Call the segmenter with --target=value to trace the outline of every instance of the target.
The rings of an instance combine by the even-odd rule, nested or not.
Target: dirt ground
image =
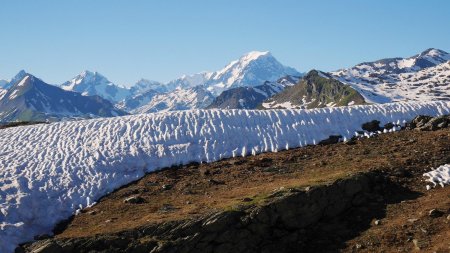
[[[450,128],[431,132],[406,130],[357,141],[351,145],[342,143],[322,146],[312,146],[273,153],[268,153],[242,158],[234,158],[208,164],[193,164],[170,168],[146,175],[143,179],[126,186],[103,198],[94,206],[85,210],[67,223],[60,226],[55,230],[59,238],[80,237],[112,233],[132,229],[146,224],[159,223],[207,214],[241,205],[257,205],[273,192],[283,188],[304,187],[330,182],[363,171],[375,170],[384,172],[404,190],[393,191],[379,199],[382,208],[363,207],[359,210],[351,210],[342,223],[343,230],[352,230],[351,237],[339,235],[339,231],[330,231],[329,236],[340,241],[339,246],[329,249],[344,252],[409,252],[413,251],[434,252],[450,252],[450,187],[427,190],[422,174],[440,165],[450,162]],[[358,224],[361,219],[373,219],[369,227]],[[124,203],[128,197],[135,197],[139,203]],[[312,249],[317,249],[319,245],[311,245]],[[436,208],[432,216],[428,212]]]

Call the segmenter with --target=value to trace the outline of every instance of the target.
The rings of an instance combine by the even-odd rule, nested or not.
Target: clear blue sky
[[[141,77],[161,81],[167,81],[185,74],[218,69],[247,52],[254,50],[268,50],[282,63],[296,68],[300,71],[307,71],[313,68],[329,71],[367,61],[386,57],[409,56],[431,47],[450,51],[450,0],[380,0],[374,1],[352,0],[314,0],[309,1],[291,0],[278,1],[272,0],[177,0],[152,1],[148,0],[8,0],[0,0],[0,78],[10,78],[22,68],[50,83],[60,83],[69,79],[85,69],[98,71],[114,82],[120,84],[132,84]]]

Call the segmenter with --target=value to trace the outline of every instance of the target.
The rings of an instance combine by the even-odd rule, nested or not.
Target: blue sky
[[[252,50],[270,51],[281,62],[302,71],[307,71],[313,68],[328,71],[351,66],[360,62],[398,56],[411,56],[432,46],[450,52],[450,0],[381,0],[373,1],[351,0],[308,1],[292,0],[277,1],[273,0],[202,0],[166,0],[162,1],[140,0],[39,0],[0,0],[0,78],[9,78],[22,68],[50,83],[62,83],[85,69],[98,71],[114,82],[120,84],[131,84],[141,78],[168,81],[184,74],[220,69],[229,62]]]

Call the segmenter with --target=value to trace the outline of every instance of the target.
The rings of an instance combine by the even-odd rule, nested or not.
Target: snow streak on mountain
[[[330,72],[343,83],[349,84],[363,95],[368,102],[377,103],[381,103],[412,100],[416,101],[435,100],[449,100],[450,78],[448,70],[448,62],[450,59],[450,54],[444,51],[437,49],[428,49],[417,55],[407,58],[391,58],[370,62],[361,63],[351,68]]]

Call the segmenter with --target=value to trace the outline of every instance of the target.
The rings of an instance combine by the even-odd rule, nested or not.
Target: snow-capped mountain
[[[146,105],[151,102],[153,98],[157,95],[162,93],[152,89],[151,89],[144,92],[140,93],[137,94],[127,98],[116,104],[116,107],[122,110],[124,110],[130,112],[138,108]]]
[[[97,95],[112,102],[118,102],[128,97],[131,93],[130,89],[116,85],[109,80],[98,72],[84,71],[75,77],[71,80],[62,84],[61,87],[65,90],[78,92],[83,95],[88,96]]]
[[[349,86],[342,83],[335,79],[330,75],[320,71],[312,70],[300,80],[300,82],[295,85],[288,87],[281,92],[263,102],[261,107],[267,109],[308,109],[326,107],[345,106],[349,105],[364,104],[365,102],[363,97],[354,89]]]
[[[239,59],[230,63],[224,68],[215,72],[203,72],[191,75],[184,75],[179,78],[169,82],[165,86],[169,92],[158,94],[151,92],[130,97],[117,105],[121,108],[129,110],[134,113],[192,109],[199,109],[204,108],[213,102],[214,96],[218,96],[225,90],[234,89],[226,94],[217,101],[220,101],[211,108],[220,108],[224,107],[233,108],[250,108],[255,104],[280,91],[286,86],[289,81],[285,84],[276,81],[285,76],[301,76],[299,72],[292,68],[284,66],[280,63],[268,52],[260,52],[254,51],[243,56]],[[255,89],[251,88],[233,89],[241,87],[254,87],[259,86]],[[145,104],[142,101],[150,101]],[[235,99],[238,95],[239,99]]]
[[[199,109],[204,108],[210,104],[213,100],[214,96],[202,86],[197,86],[192,88],[186,89],[178,88],[172,91],[164,93],[158,94],[150,94],[148,97],[150,101],[144,105],[133,110],[130,111],[135,114],[138,113],[164,112],[178,110]]]
[[[84,118],[117,116],[126,114],[125,112],[115,109],[112,103],[98,96],[83,96],[78,93],[64,90],[58,87],[46,83],[30,74],[25,74],[24,78],[12,84],[0,101],[0,121],[6,122],[9,121],[30,121],[57,120],[64,118],[82,117]]]
[[[286,75],[298,76],[302,75],[294,69],[283,65],[279,62],[268,52],[262,52],[254,51],[245,55],[238,60],[232,62],[221,70],[213,73],[211,75],[206,83],[207,89],[215,95],[218,96],[223,91],[231,88],[247,86],[251,87],[260,85],[266,81],[270,81],[273,82]]]
[[[286,75],[298,76],[302,75],[294,69],[283,65],[268,52],[253,51],[230,63],[221,70],[213,72],[203,72],[191,75],[185,75],[166,84],[167,88],[171,90],[178,88],[182,88],[184,89],[202,85],[215,96],[218,96],[222,92],[231,88],[242,87],[251,87],[258,86],[267,81],[273,82]]]
[[[159,92],[164,92],[168,91],[167,86],[162,83],[155,81],[145,79],[141,79],[135,83],[130,89],[130,91],[132,95],[136,95],[144,93],[148,91],[153,90]]]
[[[284,90],[287,87],[294,85],[299,81],[300,77],[291,76],[287,76],[280,79],[275,82],[271,82],[267,81],[263,84],[258,86],[252,87],[240,87],[232,88],[228,90],[224,91],[217,97],[214,100],[206,109],[211,109],[215,108],[220,109],[255,109],[265,100]]]
[[[427,100],[443,100],[450,101],[450,61],[431,67],[423,69],[417,72],[405,73],[398,75],[398,80],[394,85],[386,83],[379,86],[379,91],[382,95],[387,96],[391,93],[397,94],[401,99],[422,101]]]
[[[423,71],[422,75],[429,69],[442,64],[450,60],[450,54],[442,50],[430,48],[419,54],[408,58],[394,58],[384,59],[372,62],[367,62],[359,64],[351,68],[331,72],[331,74],[337,78],[342,82],[352,85],[356,89],[365,97],[367,101],[377,103],[382,103],[394,101],[411,100],[429,100],[434,99],[433,93],[427,94],[419,93],[422,89],[417,89],[418,82],[412,80],[406,77],[410,76],[413,77],[417,73]],[[438,69],[430,71],[430,75],[436,74]],[[440,85],[450,85],[449,83],[444,84],[440,83]],[[431,85],[435,84],[433,80],[429,79],[432,82]],[[422,81],[421,85],[426,85]],[[416,88],[410,88],[414,85]]]
[[[168,90],[173,90],[178,88],[187,89],[195,87],[201,85],[205,85],[208,81],[212,74],[213,73],[207,72],[203,72],[199,73],[190,75],[184,75],[179,78],[178,78],[167,83],[166,86]]]

